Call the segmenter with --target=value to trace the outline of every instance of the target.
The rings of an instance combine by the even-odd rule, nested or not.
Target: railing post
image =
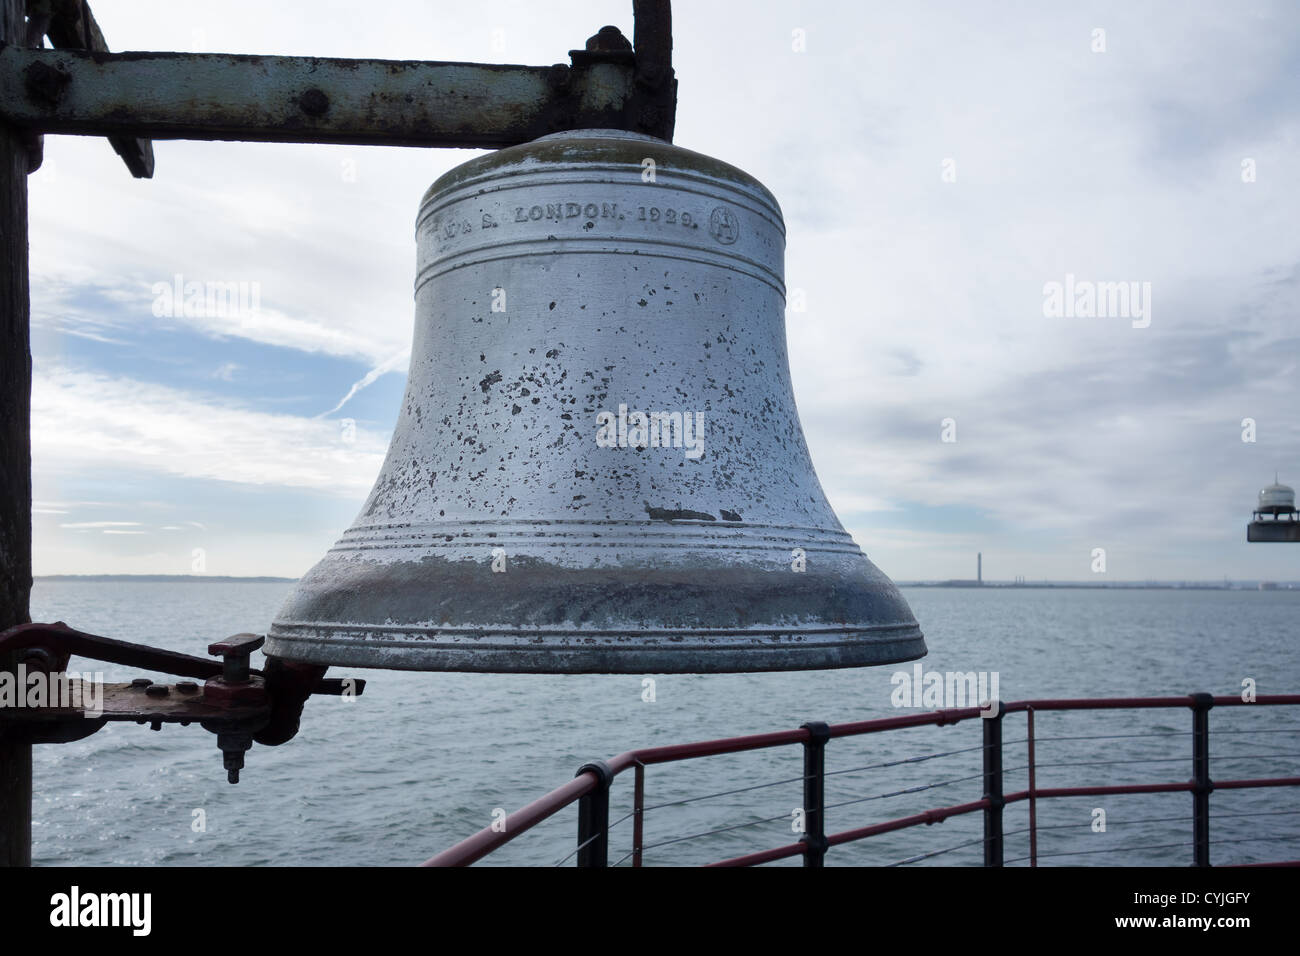
[[[578,808],[578,849],[576,863],[578,867],[605,868],[608,864],[609,792],[613,777],[610,767],[602,759],[582,765],[575,776],[580,776],[587,772],[594,772],[598,778],[596,788],[580,798]]]
[[[989,707],[996,708],[996,712],[982,717],[983,731],[983,753],[984,799],[990,803],[984,811],[984,866],[989,867],[1003,867],[1003,808],[1005,803],[1003,794],[1002,721],[1004,710],[1000,700],[989,701]]]
[[[1193,823],[1194,867],[1209,867],[1209,797],[1214,785],[1210,778],[1209,755],[1209,711],[1213,706],[1213,695],[1204,692],[1191,694],[1193,717]]]
[[[802,724],[800,728],[808,730],[809,738],[804,744],[803,804],[805,832],[800,842],[805,842],[804,867],[823,868],[825,854],[828,848],[825,833],[825,745],[830,737],[829,726],[824,722],[814,721]]]
[[[33,769],[32,764],[32,745],[29,738],[23,733],[18,721],[0,721],[0,867],[25,867],[31,865],[31,826]],[[0,660],[0,673],[5,669]]]
[[[645,791],[645,780],[644,765],[638,759],[634,772],[633,845],[632,864],[634,868],[642,868],[643,858],[644,799]]]
[[[1034,710],[1031,705],[1026,711],[1027,725],[1028,773],[1029,795],[1029,828],[1030,850],[1030,867],[1037,867],[1036,801],[1036,766],[1035,747]]]

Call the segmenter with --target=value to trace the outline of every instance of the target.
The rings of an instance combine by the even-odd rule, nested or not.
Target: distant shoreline
[[[127,582],[166,583],[212,582],[217,583],[294,583],[298,578],[267,576],[235,576],[175,574],[171,575],[131,574],[95,574],[85,575],[55,574],[55,575],[34,575],[34,581]]]
[[[895,582],[898,587],[920,588],[944,588],[973,590],[1040,589],[1138,590],[1234,591],[1273,591],[1300,590],[1300,582],[1261,582],[1254,579],[1228,582],[1206,582],[1116,581],[1104,582],[1082,581],[1004,582],[986,581],[981,584],[969,581],[901,581]]]
[[[896,581],[897,587],[920,588],[947,588],[981,590],[996,589],[1086,589],[1109,590],[1240,590],[1245,591],[1268,590],[1300,590],[1300,582],[1267,582],[1268,588],[1260,588],[1261,582],[1254,580],[1228,582],[1207,582],[1113,581],[1107,582],[1077,581],[1009,582],[985,581],[982,585],[965,581]],[[220,583],[295,583],[297,578],[271,576],[234,576],[175,574],[91,574],[87,575],[56,574],[34,576],[35,581],[179,583],[199,582]]]

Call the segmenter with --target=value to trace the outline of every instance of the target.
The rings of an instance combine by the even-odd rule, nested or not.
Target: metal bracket
[[[357,679],[325,679],[323,668],[297,669],[272,660],[264,673],[250,668],[250,654],[261,646],[265,637],[243,633],[209,645],[209,652],[222,658],[218,661],[85,633],[58,622],[51,624],[23,624],[0,633],[0,659],[13,654],[15,687],[24,693],[29,675],[38,672],[61,692],[38,706],[0,707],[0,725],[19,730],[33,743],[59,743],[85,738],[110,721],[135,721],[159,731],[164,723],[197,724],[217,735],[230,782],[237,782],[244,755],[254,741],[272,746],[294,736],[303,705],[309,695],[361,695],[366,681]],[[166,685],[141,677],[128,684],[89,684],[66,674],[72,655],[207,681],[202,687],[193,680]]]

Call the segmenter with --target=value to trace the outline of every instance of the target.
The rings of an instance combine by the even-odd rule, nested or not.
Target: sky
[[[787,331],[795,396],[817,473],[841,521],[880,569],[900,581],[973,577],[979,550],[986,579],[1097,579],[1095,549],[1105,549],[1105,578],[1120,580],[1300,579],[1300,548],[1244,542],[1257,490],[1274,479],[1300,486],[1300,96],[1300,6],[1290,2],[999,3],[753,2],[680,1],[674,5],[674,64],[680,84],[675,143],[745,168],[776,194],[787,222]],[[36,574],[144,573],[297,576],[317,561],[354,518],[381,465],[403,392],[413,319],[414,218],[429,182],[478,151],[157,141],[155,178],[135,181],[104,139],[46,136],[44,167],[30,177],[33,362],[34,561]],[[350,3],[97,0],[92,5],[111,48],[554,64],[607,22],[632,35],[631,3],[590,0]],[[237,283],[249,308],[233,317],[168,309],[164,290],[181,281]],[[1121,282],[1134,296],[1088,309],[1088,289]]]

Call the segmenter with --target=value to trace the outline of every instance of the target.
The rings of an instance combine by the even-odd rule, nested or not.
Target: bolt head
[[[586,41],[586,52],[632,52],[632,45],[616,26],[607,25],[603,27],[594,35]]]
[[[324,92],[316,88],[310,88],[299,97],[298,103],[302,111],[311,116],[318,117],[324,115],[329,109],[329,99]]]

